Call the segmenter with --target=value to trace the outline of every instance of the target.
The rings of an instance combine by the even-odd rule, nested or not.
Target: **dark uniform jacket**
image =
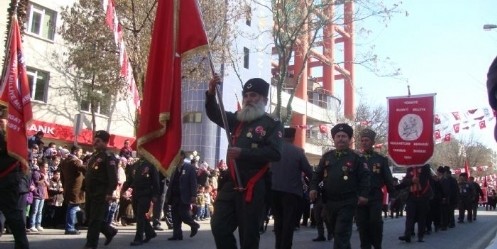
[[[242,123],[236,119],[236,113],[226,112],[229,127],[228,128],[233,136],[237,136],[236,143],[232,146],[241,148],[241,153],[236,162],[240,175],[243,187],[245,187],[250,179],[257,174],[260,169],[272,162],[280,160],[281,155],[283,128],[280,121],[266,114],[259,118],[249,123]],[[206,112],[209,118],[219,126],[224,128],[219,108],[215,100],[215,95],[206,94]],[[225,188],[226,186],[218,188]]]
[[[370,183],[371,188],[370,193],[368,199],[369,201],[374,200],[378,200],[382,201],[382,192],[381,188],[386,185],[388,193],[393,194],[394,190],[392,174],[388,165],[388,159],[385,157],[374,151],[369,151],[369,152],[362,154],[371,172],[371,176]]]
[[[288,142],[284,142],[282,151],[284,155],[281,160],[271,165],[272,185],[272,190],[290,193],[303,197],[303,189],[302,172],[309,178],[312,176],[312,169],[308,161],[302,148],[300,148]]]
[[[406,171],[406,175],[402,181],[397,187],[398,189],[407,188],[409,193],[408,195],[408,199],[415,200],[428,200],[433,198],[433,190],[430,184],[431,176],[430,166],[422,166],[420,167],[411,167]]]
[[[94,152],[88,162],[88,166],[85,178],[85,189],[87,197],[101,197],[107,195],[112,195],[117,186],[117,159],[111,152],[105,151],[98,151]]]
[[[80,204],[85,202],[85,193],[83,189],[83,185],[85,177],[86,171],[86,167],[79,158],[73,155],[69,155],[67,158],[62,161],[60,166],[61,172],[61,180],[63,184],[64,194],[64,202],[71,204]]]
[[[331,150],[323,155],[316,170],[313,175],[310,185],[310,190],[318,190],[318,184],[323,180],[323,201],[340,201],[349,199],[357,199],[358,195],[368,199],[370,191],[370,180],[371,176],[367,165],[362,157],[351,150],[349,149],[343,151]]]
[[[173,197],[178,195],[183,204],[190,204],[192,198],[197,196],[197,183],[195,167],[188,163],[183,163],[180,170],[176,168],[171,175],[171,179],[168,186],[166,194],[166,202],[172,205]]]
[[[125,190],[129,187],[133,188],[133,197],[154,197],[158,198],[160,190],[159,181],[159,174],[156,168],[151,164],[143,159],[139,160],[130,167],[133,167],[131,174],[127,176],[126,181],[123,185],[123,190]]]

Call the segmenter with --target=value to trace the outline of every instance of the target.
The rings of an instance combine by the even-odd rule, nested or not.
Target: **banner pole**
[[[223,122],[224,130],[225,130],[229,145],[229,147],[232,147],[233,145],[231,137],[231,133],[229,129],[227,118],[224,106],[222,99],[222,96],[219,85],[216,85],[216,94],[219,107],[221,113],[221,117]],[[242,191],[244,190],[239,172],[235,160],[232,160],[232,162],[234,169],[236,179],[237,183],[235,185],[235,189]],[[214,65],[213,65],[211,52],[209,50],[208,55],[209,64],[210,66],[212,75],[214,76],[215,74]]]

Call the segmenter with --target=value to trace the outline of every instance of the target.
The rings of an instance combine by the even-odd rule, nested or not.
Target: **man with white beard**
[[[247,81],[243,87],[243,102],[242,109],[234,113],[226,112],[228,127],[231,133],[232,145],[228,149],[227,154],[228,166],[231,177],[218,186],[218,194],[214,206],[215,212],[211,219],[211,226],[217,249],[238,249],[233,233],[238,227],[241,249],[258,249],[260,237],[259,231],[260,221],[265,212],[265,203],[266,193],[270,188],[267,174],[270,162],[280,161],[281,155],[283,128],[280,121],[266,113],[265,109],[268,99],[269,84],[261,78],[254,78]],[[215,75],[209,83],[209,88],[206,94],[206,112],[211,121],[224,128],[219,107],[215,99],[215,91],[216,85],[221,83],[219,76]],[[234,165],[238,170],[241,182],[237,182]]]

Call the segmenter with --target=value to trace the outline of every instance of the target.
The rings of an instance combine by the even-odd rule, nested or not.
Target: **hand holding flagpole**
[[[233,145],[233,142],[232,142],[230,129],[228,123],[226,114],[224,106],[222,99],[222,95],[220,89],[220,85],[216,82],[215,91],[223,123],[224,129],[225,130],[229,145],[230,149]],[[228,163],[231,163],[234,169],[236,179],[235,188],[236,190],[240,191],[244,191],[245,189],[242,184],[241,178],[235,160],[233,159],[228,158]],[[217,82],[220,82],[219,76],[216,74],[214,68],[210,51],[209,50],[208,55],[209,61],[212,74],[214,78],[218,78]]]

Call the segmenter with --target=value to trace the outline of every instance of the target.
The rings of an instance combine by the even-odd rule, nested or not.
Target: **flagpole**
[[[233,146],[232,140],[230,139],[231,137],[230,129],[229,128],[226,114],[223,102],[219,84],[217,84],[216,87],[216,94],[223,124],[226,134],[228,141],[230,147]],[[241,178],[235,160],[232,160],[232,162],[234,169],[236,180],[238,184],[238,186],[234,188],[242,192],[245,189],[242,184]],[[214,65],[213,65],[211,52],[209,50],[208,53],[208,57],[209,63],[213,77],[215,74]]]

